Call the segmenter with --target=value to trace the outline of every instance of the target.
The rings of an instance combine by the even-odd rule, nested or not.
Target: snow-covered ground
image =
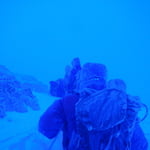
[[[29,110],[29,112],[27,113],[19,113],[13,112],[7,113],[7,117],[3,119],[0,119],[0,150],[62,150],[61,139],[62,141],[62,136],[61,132],[56,138],[57,139],[50,140],[45,137],[38,132],[37,127],[39,118],[41,115],[46,109],[55,99],[56,98],[51,97],[48,95],[36,93],[37,97],[38,97],[41,108],[41,110],[39,111],[35,111]],[[150,116],[148,116],[148,118],[141,124],[146,136],[149,140],[150,142],[150,127],[149,129],[150,121]]]
[[[29,110],[29,112],[27,113],[19,113],[13,112],[7,113],[7,117],[3,119],[0,119],[0,150],[50,150],[50,147],[52,147],[51,149],[53,150],[58,149],[56,150],[61,150],[61,132],[58,136],[57,139],[50,140],[45,137],[38,132],[37,127],[39,118],[41,115],[46,109],[54,100],[54,98],[49,96],[50,95],[40,94],[36,93],[37,98],[38,96],[40,107],[41,105],[41,110],[39,111],[35,111]]]

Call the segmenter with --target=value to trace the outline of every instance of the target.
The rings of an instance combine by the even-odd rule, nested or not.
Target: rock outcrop
[[[9,111],[14,111],[23,113],[28,111],[28,108],[30,108],[34,110],[38,110],[40,109],[37,98],[33,95],[32,90],[32,89],[24,87],[21,82],[20,82],[16,79],[15,75],[4,66],[0,65],[0,118],[2,118],[6,116],[6,112]]]

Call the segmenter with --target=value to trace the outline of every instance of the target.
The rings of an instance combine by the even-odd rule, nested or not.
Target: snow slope
[[[0,150],[47,150],[51,147],[53,143],[53,147],[50,149],[57,149],[61,150],[61,132],[58,136],[57,139],[50,140],[45,137],[38,132],[37,127],[39,118],[41,115],[45,110],[54,100],[55,99],[49,96],[50,95],[40,94],[36,93],[37,98],[38,96],[40,107],[41,105],[41,110],[39,111],[35,111],[29,110],[29,112],[27,113],[19,113],[13,112],[7,113],[7,117],[3,119],[0,120]]]
[[[39,133],[37,129],[38,120],[41,115],[46,109],[55,99],[56,98],[51,97],[48,95],[43,94],[35,93],[39,100],[39,103],[41,107],[41,111],[35,111],[29,110],[29,112],[27,113],[20,113],[12,112],[8,113],[6,118],[0,120],[0,150],[62,150],[61,139],[62,141],[62,133],[59,134],[55,139],[51,140],[48,139]],[[150,124],[150,116],[148,116],[148,118],[141,124],[143,129],[144,129],[145,134],[149,140],[150,142],[150,129],[148,125]]]

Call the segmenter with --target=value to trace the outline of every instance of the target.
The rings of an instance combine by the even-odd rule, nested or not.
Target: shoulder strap
[[[148,115],[148,106],[145,104],[141,103],[141,104],[145,109],[145,114],[140,120],[139,118],[139,122],[141,122],[145,120]]]

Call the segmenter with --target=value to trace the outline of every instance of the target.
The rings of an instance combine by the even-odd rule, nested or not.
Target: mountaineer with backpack
[[[81,69],[76,77],[76,82],[77,82],[75,90],[71,93],[56,101],[51,105],[41,117],[39,123],[39,131],[44,135],[50,139],[56,137],[59,131],[63,130],[63,146],[64,150],[129,150],[138,150],[139,146],[142,150],[147,150],[147,141],[139,125],[138,121],[137,114],[141,106],[141,104],[136,97],[128,96],[125,92],[124,85],[121,84],[117,85],[120,80],[110,81],[106,88],[106,68],[104,65],[95,63],[86,63]],[[137,147],[133,146],[136,144],[131,141],[138,141]],[[129,103],[127,102],[132,101]]]
[[[141,139],[136,135],[137,129],[140,131],[139,122],[144,119],[138,119],[138,113],[142,107],[146,107],[146,115],[142,118],[145,118],[147,114],[147,107],[141,103],[138,97],[133,96],[126,94],[126,85],[122,80],[118,79],[114,79],[109,81],[106,88],[100,91],[95,92],[87,97],[81,97],[76,104],[76,120],[78,129],[72,140],[72,143],[70,145],[70,149],[79,150],[83,148],[80,148],[84,140],[85,149],[94,150],[139,150],[137,149],[147,150],[148,144],[141,130],[141,135],[142,135]],[[137,147],[134,146],[138,144],[132,142],[134,138],[138,142],[142,142],[142,144]],[[73,140],[78,136],[78,140]],[[143,141],[140,140],[143,138]]]

